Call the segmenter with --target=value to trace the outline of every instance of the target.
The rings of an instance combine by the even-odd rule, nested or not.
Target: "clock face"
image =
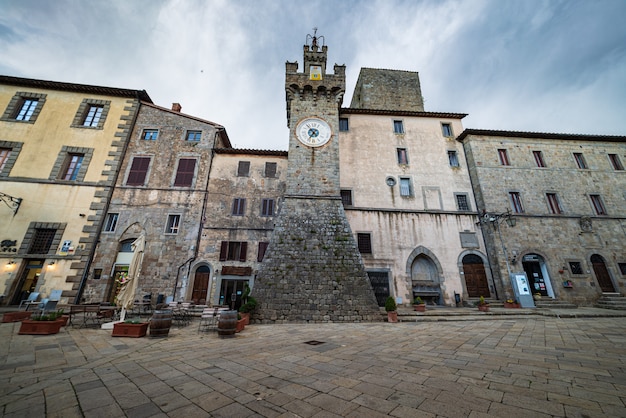
[[[332,136],[332,132],[328,123],[321,119],[317,118],[306,118],[298,123],[296,130],[296,135],[299,141],[305,145],[311,147],[320,147],[329,142]]]

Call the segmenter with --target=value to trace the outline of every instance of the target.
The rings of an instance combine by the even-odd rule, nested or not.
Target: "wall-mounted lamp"
[[[49,264],[49,266],[51,266],[55,265],[55,261],[51,261],[47,264]]]
[[[7,265],[8,266],[16,264],[17,263],[13,260],[12,260],[8,262]]]
[[[515,265],[517,261],[518,253],[518,252],[514,250],[512,251],[511,264]]]
[[[84,217],[87,215],[83,213],[80,213],[79,215],[80,217]]]

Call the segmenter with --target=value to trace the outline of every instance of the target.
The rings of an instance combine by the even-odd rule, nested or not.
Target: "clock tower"
[[[345,91],[345,66],[335,64],[333,74],[326,73],[327,46],[319,44],[324,38],[308,35],[304,51],[304,69],[298,73],[298,62],[287,62],[285,87],[289,133],[288,165],[285,196],[278,213],[273,234],[256,278],[252,294],[258,302],[253,318],[263,323],[280,322],[347,322],[378,321],[382,318],[359,252],[341,201],[339,181],[339,112]]]

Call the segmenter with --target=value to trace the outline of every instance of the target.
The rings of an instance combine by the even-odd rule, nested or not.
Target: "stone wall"
[[[419,79],[419,74],[415,72],[383,69],[361,68],[350,107],[358,109],[409,111],[424,111],[424,106]]]

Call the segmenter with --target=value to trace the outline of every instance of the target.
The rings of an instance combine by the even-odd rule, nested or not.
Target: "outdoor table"
[[[118,308],[115,306],[96,304],[83,304],[81,305],[69,305],[70,310],[69,313],[69,320],[68,325],[74,325],[73,321],[74,315],[82,314],[82,321],[80,324],[81,328],[89,325],[90,323],[96,325],[100,324],[105,318],[113,318],[115,312]]]

